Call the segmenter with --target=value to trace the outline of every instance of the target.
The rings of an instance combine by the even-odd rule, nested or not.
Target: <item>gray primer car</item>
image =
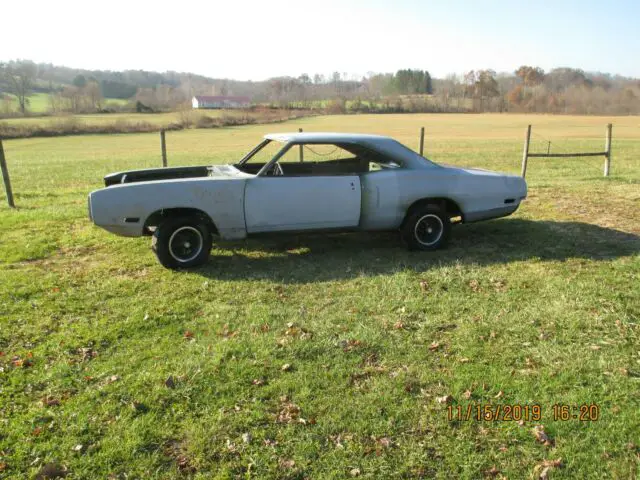
[[[153,235],[152,246],[162,264],[170,268],[195,266],[204,263],[208,258],[214,235],[224,239],[240,239],[260,233],[337,230],[398,230],[410,249],[432,250],[444,246],[450,237],[452,223],[471,222],[506,216],[514,212],[528,193],[526,183],[521,177],[480,170],[438,165],[388,137],[357,134],[325,133],[288,133],[266,135],[263,141],[236,164],[139,170],[110,174],[105,177],[105,187],[89,194],[89,216],[95,224],[111,232],[125,236]],[[298,161],[298,153],[326,147],[338,149],[344,157],[321,162]],[[255,162],[268,147],[278,146],[273,156],[261,162]],[[294,153],[296,161],[283,161]]]

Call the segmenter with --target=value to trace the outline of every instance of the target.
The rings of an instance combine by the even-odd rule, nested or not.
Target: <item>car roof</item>
[[[278,133],[268,134],[264,136],[265,139],[285,143],[312,143],[355,144],[370,148],[389,157],[389,158],[399,162],[406,168],[426,168],[438,166],[390,137],[377,135],[354,133],[312,132],[293,132],[291,133]]]
[[[280,133],[268,134],[263,137],[266,139],[286,143],[295,142],[324,143],[322,142],[338,143],[342,142],[347,143],[377,143],[393,141],[390,137],[375,135],[352,133],[315,132],[314,132],[292,132],[288,133]]]

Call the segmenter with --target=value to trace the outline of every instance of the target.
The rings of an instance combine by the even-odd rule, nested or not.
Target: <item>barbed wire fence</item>
[[[603,176],[608,177],[610,173],[611,163],[612,124],[606,125],[605,146],[604,151],[578,152],[574,152],[568,151],[565,147],[538,134],[534,133],[535,137],[546,143],[547,153],[534,152],[530,152],[532,128],[532,125],[528,125],[526,130],[522,161],[521,176],[526,177],[528,162],[529,158],[579,158],[604,157]],[[582,160],[580,165],[599,170],[601,169],[596,167],[594,163],[587,160]],[[551,151],[553,145],[555,151]]]

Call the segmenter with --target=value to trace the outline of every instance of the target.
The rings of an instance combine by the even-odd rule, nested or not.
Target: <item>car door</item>
[[[247,180],[245,187],[245,220],[248,233],[307,230],[357,227],[360,221],[361,199],[361,191],[359,175],[304,176],[257,176]]]

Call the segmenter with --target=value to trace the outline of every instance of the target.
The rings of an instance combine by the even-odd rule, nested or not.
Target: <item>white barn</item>
[[[192,99],[192,107],[195,109],[222,109],[245,108],[250,107],[250,98],[243,96],[194,96]]]

